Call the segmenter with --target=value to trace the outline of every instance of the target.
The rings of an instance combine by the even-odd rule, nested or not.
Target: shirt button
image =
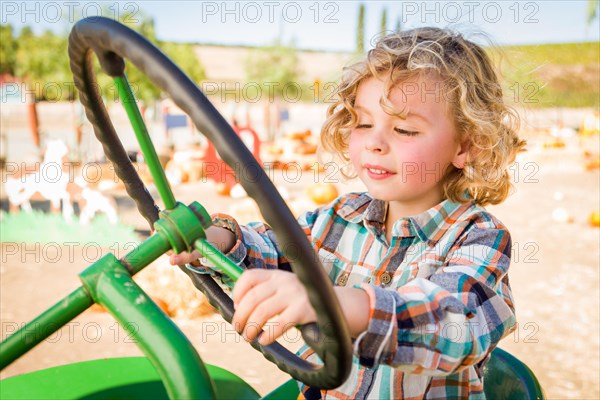
[[[347,284],[348,278],[349,277],[347,273],[343,273],[345,274],[340,275],[337,280],[337,285],[340,286],[344,286]]]
[[[380,280],[381,278],[381,283],[384,285],[388,285],[391,281],[392,279],[390,273],[386,271],[382,274]]]

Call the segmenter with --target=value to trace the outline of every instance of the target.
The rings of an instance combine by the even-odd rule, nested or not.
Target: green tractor
[[[0,380],[0,397],[8,399],[56,398],[115,399],[179,398],[200,399],[257,399],[261,396],[245,381],[224,369],[204,363],[188,339],[172,321],[131,278],[170,249],[176,252],[198,250],[235,282],[243,271],[205,240],[205,229],[211,225],[210,216],[198,202],[187,205],[176,202],[124,73],[126,58],[142,71],[185,112],[214,145],[222,159],[230,166],[235,164],[259,172],[250,180],[243,176],[238,177],[247,193],[256,200],[265,219],[274,229],[283,247],[300,250],[288,255],[297,275],[306,288],[318,316],[317,322],[300,327],[303,338],[318,354],[323,364],[313,364],[300,358],[278,343],[262,347],[256,341],[250,344],[292,378],[263,399],[296,399],[299,393],[297,380],[322,389],[335,388],[344,382],[350,370],[352,355],[351,339],[331,284],[300,227],[268,177],[239,137],[198,88],[171,60],[139,34],[111,19],[92,17],[75,23],[69,39],[70,64],[83,106],[99,141],[140,212],[155,232],[137,248],[120,259],[109,253],[80,273],[82,285],[0,344],[0,368],[1,370],[97,302],[107,309],[123,327],[134,322],[138,328],[132,335],[145,356],[96,360],[59,366]],[[113,77],[165,209],[160,211],[133,166],[110,120],[96,84],[92,60],[94,53],[104,72]],[[510,354],[496,347],[485,369],[485,392],[491,398],[543,398],[541,387],[530,369]],[[228,322],[233,318],[233,302],[210,275],[200,273],[191,265],[180,265],[182,269]]]

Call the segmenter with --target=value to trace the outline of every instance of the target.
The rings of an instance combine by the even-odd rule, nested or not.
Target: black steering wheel
[[[264,347],[255,342],[251,345],[283,371],[312,387],[323,389],[335,388],[343,383],[350,371],[352,350],[349,332],[331,283],[307,238],[287,206],[264,171],[226,121],[194,83],[166,56],[150,42],[129,28],[113,20],[101,17],[92,17],[81,20],[74,25],[69,38],[70,65],[82,104],[107,157],[113,164],[118,177],[124,182],[127,192],[134,200],[139,211],[152,227],[158,216],[158,208],[129,159],[109,117],[96,84],[92,56],[95,52],[104,72],[113,77],[124,77],[125,58],[149,77],[152,82],[171,97],[175,104],[188,114],[195,125],[214,145],[222,159],[230,166],[237,165],[252,171],[251,181],[244,173],[238,177],[242,186],[258,205],[267,223],[273,227],[282,248],[292,250],[285,254],[292,264],[292,268],[308,292],[309,299],[317,314],[317,324],[308,324],[301,328],[304,339],[316,351],[324,365],[311,363],[298,357],[276,342]],[[233,315],[233,302],[210,276],[196,274],[182,267],[221,315],[230,323]]]

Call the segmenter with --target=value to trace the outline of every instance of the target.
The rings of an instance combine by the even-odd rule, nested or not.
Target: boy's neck
[[[439,196],[424,202],[422,198],[414,202],[403,202],[391,201],[387,203],[386,224],[386,228],[391,228],[396,221],[400,219],[417,215],[437,205],[444,200],[444,196]]]

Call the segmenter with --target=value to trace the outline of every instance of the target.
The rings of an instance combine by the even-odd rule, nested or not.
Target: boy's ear
[[[460,145],[457,150],[457,152],[452,162],[452,163],[455,167],[459,169],[463,169],[467,160],[467,157],[469,152],[470,146],[470,142],[468,139],[464,139],[460,144]]]

